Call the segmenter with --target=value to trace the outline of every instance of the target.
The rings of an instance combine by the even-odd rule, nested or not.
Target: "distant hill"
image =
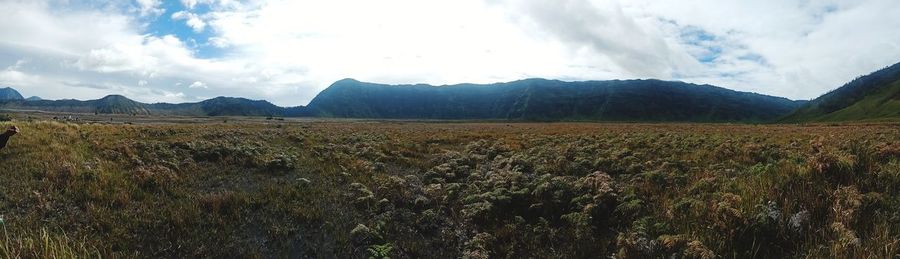
[[[733,121],[756,122],[768,121],[786,115],[805,102],[752,93],[740,92],[713,86],[654,80],[628,80],[569,82],[540,79],[532,79],[486,85],[464,84],[447,86],[415,85],[388,85],[360,82],[349,78],[336,82],[316,96],[307,107],[319,117],[359,118],[420,119],[477,119],[554,120],[641,121],[675,121],[716,122]]]
[[[92,105],[97,113],[110,114],[126,114],[147,115],[152,114],[145,104],[134,101],[120,95],[110,95],[101,99],[87,102]]]
[[[22,95],[19,92],[12,88],[7,87],[5,88],[0,88],[0,100],[22,100],[24,99]]]
[[[63,100],[17,100],[0,103],[0,107],[12,109],[22,109],[66,112],[89,113],[116,114],[129,114],[144,115],[151,114],[145,105],[134,101],[120,95],[112,95],[96,100],[81,101],[69,99]]]
[[[37,96],[32,96],[24,99],[27,101],[34,101],[45,100]]]
[[[311,115],[303,106],[297,107],[284,108],[276,106],[266,101],[251,100],[242,98],[220,97],[196,103],[171,104],[165,103],[148,104],[137,102],[120,95],[111,95],[100,99],[83,101],[70,99],[62,100],[0,100],[0,108],[65,112],[111,114],[152,115],[210,116],[291,116],[298,117]]]
[[[836,121],[871,120],[900,120],[900,63],[898,63],[868,75],[860,77],[838,88],[815,99],[779,121],[785,122],[813,122]]]
[[[242,98],[224,97],[219,97],[207,100],[197,103],[169,104],[163,103],[147,105],[150,109],[159,113],[175,115],[208,116],[285,116],[287,108],[279,107],[266,101],[256,100],[251,100]]]

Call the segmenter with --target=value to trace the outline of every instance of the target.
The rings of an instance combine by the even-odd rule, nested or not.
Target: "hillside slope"
[[[532,79],[486,85],[464,84],[447,86],[415,85],[388,85],[360,82],[349,78],[335,83],[315,97],[307,107],[321,117],[411,119],[505,119],[528,120],[587,120],[610,121],[684,121],[707,122],[740,121],[751,122],[766,121],[781,117],[799,107],[804,102],[752,93],[740,92],[713,86],[654,80],[627,80],[568,82],[540,79]]]
[[[900,63],[899,63],[856,79],[840,87],[811,101],[806,105],[780,120],[784,122],[846,121],[861,120],[893,120],[900,119]]]
[[[19,92],[12,88],[8,87],[4,88],[0,88],[0,100],[21,100],[25,98],[19,93]]]

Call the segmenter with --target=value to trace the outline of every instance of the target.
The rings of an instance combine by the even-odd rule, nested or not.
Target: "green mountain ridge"
[[[263,116],[397,119],[571,121],[695,122],[774,122],[788,123],[825,121],[900,120],[900,63],[865,76],[860,77],[812,101],[795,101],[784,98],[731,90],[715,86],[656,80],[622,80],[570,82],[542,79],[529,79],[493,84],[463,84],[435,86],[425,84],[405,85],[392,85],[362,82],[352,79],[339,80],[321,92],[306,106],[280,107],[263,100],[251,100],[243,98],[219,97],[195,103],[159,103],[149,104],[137,102],[120,95],[112,95],[96,100],[44,100],[37,98],[24,99],[16,90],[8,87],[0,89],[0,109],[27,109],[49,111],[112,114],[203,116]]]
[[[767,122],[791,112],[805,102],[747,92],[740,92],[714,86],[655,80],[621,80],[570,82],[542,79],[528,79],[504,83],[486,84],[466,84],[435,86],[423,84],[411,85],[390,85],[361,82],[350,78],[336,82],[318,94],[308,106],[280,107],[266,101],[227,97],[219,97],[195,103],[172,104],[168,103],[147,104],[134,101],[120,95],[112,95],[96,100],[33,100],[13,99],[0,101],[0,109],[14,109],[106,114],[204,116],[262,116],[397,119],[568,121],[633,121],[656,122]]]
[[[569,82],[541,79],[530,79],[485,85],[467,84],[436,86],[422,84],[412,85],[390,85],[367,83],[351,79],[345,79],[336,82],[316,96],[307,107],[319,117],[403,119],[494,119],[550,121],[567,120],[611,121],[663,121],[720,122],[740,121],[745,122],[762,122],[781,117],[802,105],[805,101],[793,101],[785,98],[735,91],[719,87],[657,80],[622,80]]]
[[[567,121],[701,122],[773,122],[786,123],[848,121],[900,121],[900,62],[854,80],[811,101],[795,100],[747,92],[742,92],[714,86],[662,80],[622,80],[570,82],[544,79],[529,79],[493,84],[461,84],[436,86],[424,84],[406,85],[392,85],[362,82],[352,79],[339,80],[321,92],[306,106],[280,107],[266,101],[229,97],[219,97],[195,103],[140,103],[119,95],[112,95],[96,100],[45,100],[35,97],[24,98],[13,88],[0,88],[0,109],[21,109],[66,112],[110,114],[201,116],[262,116],[395,119]]]
[[[171,115],[206,116],[286,116],[286,110],[290,108],[283,108],[262,100],[251,100],[243,98],[225,97],[217,97],[215,98],[196,103],[170,104],[166,103],[148,104],[148,108],[155,113]]]
[[[900,62],[868,75],[860,77],[811,101],[791,114],[779,120],[779,122],[795,123],[802,122],[863,121],[889,121],[900,120]]]

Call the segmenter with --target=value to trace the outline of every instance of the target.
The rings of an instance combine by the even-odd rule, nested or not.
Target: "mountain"
[[[780,120],[782,122],[812,122],[835,121],[870,120],[895,120],[900,119],[900,63],[898,63],[865,76],[860,77],[840,87],[813,100],[793,113]]]
[[[526,120],[662,121],[722,122],[727,121],[761,122],[781,117],[802,105],[805,101],[794,101],[783,98],[730,90],[713,86],[654,80],[625,80],[570,82],[540,79],[532,79],[484,85],[466,84],[445,86],[417,85],[387,85],[361,82],[351,79],[344,79],[333,84],[314,98],[307,107],[319,117],[407,119],[501,119]]]
[[[655,80],[625,80],[570,82],[541,79],[531,79],[485,85],[463,84],[446,86],[416,85],[388,85],[362,82],[350,79],[344,79],[336,82],[316,96],[307,107],[280,107],[266,101],[227,97],[219,97],[195,103],[170,104],[166,103],[147,104],[134,101],[120,95],[112,95],[96,100],[0,100],[0,108],[68,112],[112,114],[201,116],[259,116],[403,119],[473,119],[549,121],[571,120],[580,121],[705,122],[764,122],[787,115],[806,101],[794,101],[783,98],[730,90],[714,86]]]
[[[197,103],[169,104],[165,103],[151,104],[147,106],[158,113],[174,115],[203,116],[285,116],[287,108],[279,107],[266,101],[256,100],[251,100],[243,98],[223,97],[216,98],[207,100]]]
[[[12,88],[8,87],[4,88],[0,88],[0,101],[5,100],[21,100],[25,98],[19,93],[19,92]]]
[[[19,100],[9,100],[0,104],[1,108],[51,111],[64,112],[89,113],[114,114],[133,114],[146,115],[151,113],[144,104],[139,103],[120,95],[110,95],[97,100],[82,101],[69,99],[65,100],[31,100],[27,101],[23,99]]]
[[[45,100],[37,96],[32,96],[24,99],[27,101],[34,101]]]
[[[97,113],[108,114],[128,114],[147,115],[152,114],[145,104],[134,101],[120,95],[110,95],[98,100],[90,101],[85,102],[96,108],[93,110]]]
[[[83,101],[70,99],[62,100],[27,100],[22,99],[12,100],[0,100],[0,108],[11,109],[34,110],[64,112],[110,114],[153,115],[207,116],[308,116],[312,115],[303,106],[286,108],[279,107],[266,101],[260,101],[241,98],[219,97],[196,103],[171,104],[163,103],[148,104],[137,102],[120,95],[110,95],[100,99]]]

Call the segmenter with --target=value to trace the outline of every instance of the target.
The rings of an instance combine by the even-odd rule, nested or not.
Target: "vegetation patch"
[[[35,121],[16,123],[21,130],[0,153],[0,213],[4,232],[0,258],[139,257],[239,257],[442,258],[577,257],[659,258],[782,257],[895,257],[900,251],[900,140],[900,129],[893,124],[784,126],[672,124],[530,124],[371,122],[328,122],[191,124],[103,125]]]

